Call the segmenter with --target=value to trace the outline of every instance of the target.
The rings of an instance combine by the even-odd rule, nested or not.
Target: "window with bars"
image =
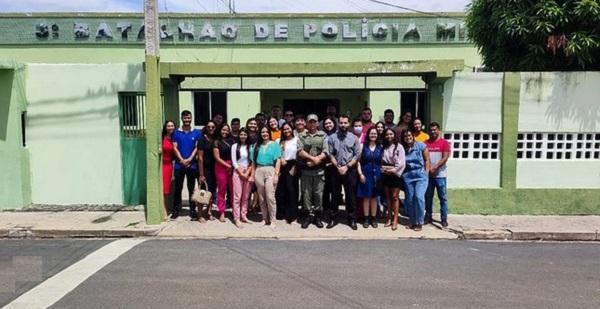
[[[227,122],[227,93],[222,91],[218,92],[206,91],[194,93],[194,125],[199,126],[203,126],[216,115],[219,114],[223,117],[224,121]]]
[[[450,143],[452,151],[452,158],[457,159],[489,160],[499,160],[500,142],[500,134],[496,133],[466,132],[446,132],[443,137]]]
[[[528,132],[528,133],[518,133],[517,158],[523,160],[595,160],[600,159],[600,133],[554,133]]]
[[[121,124],[121,129],[125,137],[145,137],[146,132],[145,111],[145,95],[142,93],[119,93],[119,108]]]
[[[119,92],[119,113],[122,133],[127,137],[145,137],[146,132],[145,93],[143,92]],[[165,102],[164,96],[161,92],[161,107],[164,112]],[[162,122],[166,121],[166,116],[163,111],[162,116]]]

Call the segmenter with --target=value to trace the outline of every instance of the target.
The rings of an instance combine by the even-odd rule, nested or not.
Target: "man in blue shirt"
[[[184,178],[187,178],[187,186],[189,195],[190,207],[190,216],[191,220],[198,220],[198,216],[193,202],[191,202],[191,197],[193,193],[196,179],[198,175],[198,168],[196,158],[197,141],[203,136],[200,131],[191,126],[192,120],[192,115],[190,111],[186,110],[181,112],[182,127],[174,132],[172,136],[176,161],[174,166],[175,184],[174,209],[172,210],[171,219],[176,219],[179,215],[181,208],[181,197]]]

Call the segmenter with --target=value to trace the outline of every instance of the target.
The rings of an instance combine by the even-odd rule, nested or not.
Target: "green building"
[[[157,144],[155,127],[165,119],[177,120],[180,110],[191,109],[198,128],[214,114],[245,120],[260,111],[268,113],[274,104],[299,113],[324,113],[327,104],[334,104],[340,112],[357,115],[364,106],[371,107],[376,121],[389,107],[397,116],[407,110],[426,120],[440,122],[453,150],[449,166],[450,208],[453,213],[526,214],[600,214],[600,72],[559,72],[481,73],[481,57],[469,41],[462,15],[374,14],[252,14],[224,15],[169,14],[160,16],[161,45],[159,63],[146,63],[142,14],[0,14],[0,203],[0,209],[12,209],[38,205],[148,205],[149,222],[157,222],[160,206],[159,177],[145,177],[159,175],[160,156],[146,148]],[[146,72],[159,75],[162,104],[146,113]]]

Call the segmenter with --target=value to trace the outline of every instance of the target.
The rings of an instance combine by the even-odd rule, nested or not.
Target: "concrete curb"
[[[153,237],[157,236],[161,229],[159,228],[155,228],[140,230],[124,229],[102,230],[92,230],[70,229],[62,230],[48,229],[11,228],[7,229],[0,229],[0,238],[11,238],[15,239],[32,238],[126,238],[149,237]]]
[[[165,239],[205,239],[209,240],[224,239],[252,239],[275,240],[370,240],[378,239],[385,240],[412,239],[435,240],[477,240],[532,241],[600,241],[600,231],[563,232],[559,231],[552,232],[526,231],[512,231],[504,229],[496,230],[468,230],[448,229],[458,237],[429,237],[423,236],[405,237],[391,236],[387,237],[377,236],[363,236],[359,235],[353,236],[266,236],[262,237],[252,236],[247,237],[226,235],[192,235],[188,236],[184,235],[163,236],[159,235],[165,226],[161,227],[135,230],[131,229],[92,230],[76,229],[55,230],[20,227],[0,229],[0,238],[19,239],[44,238],[124,238],[153,237]]]
[[[180,236],[159,236],[160,239],[186,239],[209,240],[223,240],[227,239],[236,240],[297,240],[301,241],[324,240],[410,240],[457,240],[457,237],[450,237],[442,238],[444,237],[429,238],[424,236],[406,237],[400,237],[396,236],[384,237],[360,236],[309,236],[305,237],[301,236],[250,236],[246,237],[223,235],[199,236],[186,236],[184,235]]]
[[[471,240],[503,240],[526,241],[600,241],[600,231],[587,231],[575,232],[553,231],[514,231],[503,229],[505,230],[452,230],[458,234],[460,239]]]

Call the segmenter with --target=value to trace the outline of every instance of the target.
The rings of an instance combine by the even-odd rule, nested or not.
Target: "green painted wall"
[[[10,209],[19,208],[27,206],[31,203],[31,189],[28,150],[22,146],[21,117],[21,113],[27,109],[27,103],[25,97],[24,81],[25,77],[24,67],[11,64],[4,64],[0,63],[0,159],[0,203],[0,209]]]
[[[400,115],[400,91],[369,91],[369,105],[372,111],[373,118],[371,119],[375,122],[379,121],[383,121],[383,117],[385,109],[393,109],[395,117],[394,122],[397,122]]]
[[[502,85],[503,73],[483,73],[457,72],[454,77],[444,83],[443,102],[443,115],[444,130],[453,132],[457,131],[472,132],[491,132],[498,133],[502,131]]]
[[[180,113],[184,110],[188,110],[193,112],[194,108],[193,103],[193,92],[189,91],[180,91],[179,94],[179,112],[175,118],[173,119],[176,123],[179,128],[180,124]]]
[[[589,136],[597,136],[600,132],[600,76],[600,72],[522,72],[520,95],[518,130],[523,133],[532,132],[593,133]],[[517,188],[589,188],[600,189],[600,159],[587,159],[571,160],[519,159],[517,165]],[[600,139],[578,141],[582,145],[590,145],[587,151],[591,153],[600,151]],[[573,149],[578,148],[576,142],[565,141]]]
[[[519,132],[590,132],[595,133],[600,132],[600,86],[600,72],[522,72],[520,98],[521,102],[519,110]]]
[[[120,132],[118,106],[118,92],[123,91],[144,91],[142,64],[29,64],[27,77],[28,129],[32,185],[32,202],[38,204],[123,204],[121,163]]]
[[[261,97],[260,92],[251,92],[235,91],[227,92],[227,111],[228,119],[230,120],[237,117],[241,120],[241,125],[245,127],[245,121],[250,118],[254,116],[260,109],[261,103],[260,99]]]
[[[474,47],[470,45],[442,46],[431,44],[423,44],[416,46],[344,46],[340,45],[328,46],[293,46],[289,45],[269,46],[197,46],[165,47],[161,49],[161,62],[209,62],[213,63],[292,62],[370,62],[416,60],[457,59],[464,59],[465,65],[470,66],[481,65],[481,59]],[[144,48],[140,46],[123,47],[93,46],[82,46],[77,48],[52,46],[12,47],[0,46],[0,59],[11,59],[18,62],[31,63],[140,63],[144,61]]]

